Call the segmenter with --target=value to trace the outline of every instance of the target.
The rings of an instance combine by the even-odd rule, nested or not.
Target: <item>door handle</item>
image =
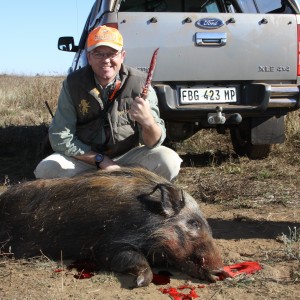
[[[226,45],[227,41],[227,33],[223,32],[197,32],[195,35],[195,42],[197,46],[222,46]]]

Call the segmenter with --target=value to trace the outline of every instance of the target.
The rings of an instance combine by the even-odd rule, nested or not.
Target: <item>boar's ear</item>
[[[182,190],[177,188],[172,185],[166,184],[158,184],[153,191],[149,194],[143,194],[138,197],[141,202],[145,205],[147,209],[153,213],[158,214],[163,214],[169,217],[178,214],[183,207],[184,207],[185,203]]]
[[[168,216],[172,216],[178,214],[185,205],[184,196],[183,197],[183,192],[182,190],[177,188],[172,185],[167,185],[163,184],[158,186],[158,187],[161,191],[161,200],[162,206],[164,213]]]

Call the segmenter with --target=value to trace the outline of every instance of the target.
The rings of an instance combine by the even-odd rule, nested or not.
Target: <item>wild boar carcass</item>
[[[2,242],[2,250],[9,248],[16,257],[29,257],[38,255],[42,252],[53,259],[61,257],[61,252],[64,259],[92,259],[100,266],[116,272],[130,273],[136,276],[136,286],[147,286],[151,281],[153,276],[150,265],[172,265],[194,277],[214,281],[217,273],[221,272],[223,267],[221,256],[212,237],[209,226],[196,201],[187,193],[161,177],[141,168],[124,168],[117,171],[100,171],[71,178],[49,179],[37,180],[16,185],[10,188],[0,196],[0,242]]]

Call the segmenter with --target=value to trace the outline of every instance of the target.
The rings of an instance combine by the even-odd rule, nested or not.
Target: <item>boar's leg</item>
[[[153,274],[149,265],[144,255],[137,251],[127,249],[117,253],[112,259],[111,262],[111,270],[115,272],[126,273],[136,276],[136,287],[148,286],[152,282]]]

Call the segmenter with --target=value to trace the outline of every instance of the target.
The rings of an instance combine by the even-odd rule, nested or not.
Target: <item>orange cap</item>
[[[122,50],[123,46],[123,38],[119,31],[117,29],[103,25],[95,28],[90,32],[88,37],[87,44],[87,51],[89,52],[99,46],[106,46],[110,47],[119,51]]]

